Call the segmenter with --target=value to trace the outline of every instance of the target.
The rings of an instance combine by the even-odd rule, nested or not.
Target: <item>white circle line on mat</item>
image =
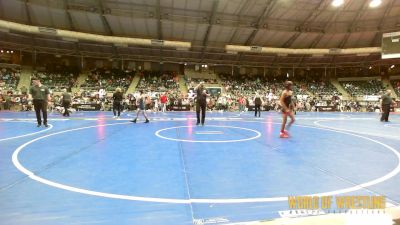
[[[51,181],[36,175],[31,171],[27,169],[19,162],[18,155],[28,145],[42,139],[59,134],[80,130],[104,126],[112,126],[124,124],[130,124],[128,123],[112,123],[114,124],[109,124],[90,126],[66,130],[46,135],[27,142],[20,146],[13,152],[12,161],[15,167],[30,178],[44,184],[61,189],[74,192],[95,196],[107,198],[129,200],[133,201],[152,202],[179,204],[190,204],[194,203],[215,204],[231,204],[244,203],[267,202],[274,202],[287,201],[289,197],[277,197],[255,198],[228,198],[230,199],[222,198],[213,199],[201,198],[184,199],[170,198],[158,198],[138,196],[123,195],[89,190],[75,187]],[[303,125],[298,125],[296,126],[324,130],[345,134],[361,138],[381,145],[393,152],[398,160],[398,164],[395,169],[383,176],[373,180],[347,188],[327,192],[311,194],[304,194],[310,196],[329,196],[347,193],[355,191],[381,183],[397,175],[400,171],[400,153],[390,146],[379,141],[359,135],[347,132],[330,129],[316,127]],[[239,121],[242,122],[256,122],[258,121]],[[268,122],[258,122],[260,123],[270,123]],[[276,125],[280,123],[272,123]]]
[[[330,122],[333,120],[317,120],[313,122],[315,125],[321,128],[323,128],[331,130],[349,132],[359,134],[372,136],[385,138],[400,139],[400,137],[399,135],[395,135],[383,134],[366,132],[339,128],[332,127],[320,124],[322,122]],[[392,127],[390,128],[394,128],[396,127]]]
[[[386,127],[395,128],[400,128],[400,124],[385,124],[384,126]]]
[[[229,140],[191,140],[185,139],[171,138],[163,136],[160,133],[163,131],[180,128],[184,128],[197,127],[195,126],[178,126],[160,129],[155,132],[155,135],[160,138],[173,141],[187,142],[200,143],[221,143],[240,142],[247,141],[255,139],[261,137],[261,133],[258,131],[251,129],[241,127],[216,125],[206,125],[206,127],[211,127],[230,128],[243,130],[250,131],[256,134],[255,136],[248,138]]]
[[[15,136],[6,138],[0,139],[0,142],[14,139],[30,136],[45,132],[51,130],[53,127],[53,125],[49,124],[48,123],[49,127],[43,130],[38,131],[36,132],[32,132],[27,134]],[[23,121],[0,121],[1,122],[22,122],[35,124],[33,122]]]

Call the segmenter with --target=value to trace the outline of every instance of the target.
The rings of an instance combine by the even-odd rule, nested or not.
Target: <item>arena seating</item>
[[[38,72],[34,74],[34,75],[39,77],[41,81],[42,84],[48,87],[51,91],[56,92],[60,92],[65,88],[69,90],[75,83],[77,75],[75,74],[59,73],[39,72]]]
[[[141,90],[157,92],[175,91],[179,91],[179,84],[178,80],[179,78],[176,73],[172,72],[161,72],[163,73],[156,71],[155,72],[149,71],[143,71],[141,74],[141,78],[136,88],[137,90]]]
[[[19,81],[21,71],[17,68],[7,67],[0,67],[0,89],[4,91],[11,91],[15,92],[17,90],[17,86]]]
[[[106,69],[95,69],[90,72],[84,84],[80,86],[83,90],[91,92],[92,91],[97,91],[101,88],[104,88],[106,92],[114,92],[117,87],[119,87],[126,91],[131,83],[135,73],[134,71],[125,71],[118,69],[104,70]]]
[[[271,92],[275,94],[279,94],[283,87],[284,80],[278,80],[270,81],[264,78],[255,76],[249,76],[243,75],[239,77],[232,77],[231,75],[221,74],[220,76],[226,88],[230,91],[239,90],[240,94],[247,95],[253,95],[257,92],[262,93]],[[301,81],[293,80],[293,89],[296,95],[310,95],[310,93],[317,96],[324,95],[336,95],[339,93],[334,86],[328,81],[321,81],[323,80],[315,81],[316,80],[308,81]]]
[[[61,92],[65,88],[70,91],[73,86],[75,85],[79,72],[76,68],[65,66],[56,66],[55,68],[49,69],[44,69],[36,71],[33,72],[33,76],[40,78],[41,83],[46,86],[53,92]]]
[[[400,79],[395,79],[397,80],[391,80],[391,83],[398,97],[399,95],[400,97]]]
[[[303,84],[307,85],[307,90],[311,93],[316,96],[329,96],[340,95],[340,94],[337,90],[329,81],[322,81],[324,80],[317,81],[313,81],[315,80],[311,81],[303,82]]]
[[[370,80],[366,81],[340,81],[341,84],[349,94],[353,96],[362,95],[378,95],[385,89],[381,81],[377,80]]]
[[[253,105],[253,100],[257,92],[261,97],[264,102],[269,105],[275,105],[276,97],[278,93],[283,87],[283,81],[269,81],[261,76],[245,75],[241,75],[233,76],[230,74],[219,74],[223,85],[224,93],[217,101],[217,107],[222,108],[228,110],[237,110],[239,107],[239,98],[243,97],[247,100],[246,105],[247,106]],[[268,94],[274,96],[274,99],[266,99]]]
[[[21,69],[13,64],[9,66],[5,65],[0,67],[0,109],[11,110],[20,110],[20,106],[27,103],[27,96],[22,94],[22,91],[17,89],[17,88],[21,73]]]
[[[206,86],[215,85],[219,85],[217,79],[208,79],[192,78],[188,76],[185,76],[186,86],[187,84],[188,89],[190,89],[196,87],[200,82],[204,82]]]

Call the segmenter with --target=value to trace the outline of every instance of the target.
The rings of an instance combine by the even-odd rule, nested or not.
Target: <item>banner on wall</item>
[[[379,101],[380,97],[381,96],[375,95],[364,95],[364,100],[367,101]]]

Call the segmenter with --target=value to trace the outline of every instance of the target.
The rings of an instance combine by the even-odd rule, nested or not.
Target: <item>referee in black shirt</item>
[[[29,96],[30,99],[33,99],[33,103],[36,115],[38,125],[36,126],[39,127],[42,125],[41,111],[42,111],[43,117],[43,123],[45,127],[48,127],[47,120],[47,104],[49,100],[50,102],[50,94],[49,90],[46,86],[42,85],[39,79],[38,78],[34,78],[32,79],[33,85],[30,89]]]
[[[195,89],[197,95],[196,100],[196,110],[197,120],[197,124],[198,126],[201,122],[201,125],[204,125],[205,120],[206,108],[206,98],[208,95],[206,90],[204,87],[204,82],[200,82],[199,85],[196,86]],[[201,112],[201,120],[200,117],[200,110]]]
[[[70,116],[69,109],[69,108],[71,104],[72,98],[71,99],[71,94],[67,92],[67,89],[63,89],[63,92],[61,98],[62,96],[62,106],[64,107],[64,111],[63,115],[64,117],[68,117]]]
[[[382,121],[380,122],[389,122],[389,117],[391,105],[392,103],[396,103],[392,100],[391,95],[391,90],[387,90],[385,94],[383,95],[382,95],[381,99],[382,115],[380,120]]]
[[[122,107],[123,94],[121,88],[116,88],[115,94],[114,92],[113,95],[113,111],[114,117],[112,118],[117,118],[117,120],[120,116]]]

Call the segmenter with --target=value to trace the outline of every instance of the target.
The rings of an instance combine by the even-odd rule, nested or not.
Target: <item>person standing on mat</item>
[[[382,115],[380,121],[383,122],[389,122],[389,117],[391,105],[392,103],[396,103],[392,100],[391,95],[391,90],[387,90],[385,94],[382,95],[381,100]]]
[[[145,108],[145,104],[146,98],[147,96],[143,93],[142,89],[140,92],[140,96],[137,99],[137,107],[138,107],[137,111],[137,115],[135,119],[130,122],[136,123],[138,117],[139,115],[141,111],[146,120],[145,123],[149,123],[149,120],[146,113]]]
[[[196,99],[196,106],[197,124],[195,125],[199,125],[201,123],[202,126],[204,126],[206,110],[207,100],[206,102],[207,95],[208,97],[207,91],[204,87],[204,82],[200,82],[195,88],[196,94],[197,94]],[[200,116],[200,110],[201,112],[201,119]]]
[[[288,138],[289,134],[287,130],[285,130],[287,119],[288,115],[289,116],[291,120],[288,126],[287,125],[288,130],[290,127],[295,121],[293,110],[292,98],[293,94],[292,88],[293,84],[291,81],[286,81],[284,84],[285,89],[282,93],[280,99],[280,104],[282,108],[283,117],[282,124],[280,132],[280,137],[283,138]]]
[[[258,113],[258,117],[260,117],[262,103],[263,103],[261,98],[259,94],[257,92],[256,95],[254,99],[255,109],[255,117],[257,117],[257,111]]]
[[[45,127],[48,127],[47,120],[47,107],[48,101],[51,101],[49,89],[45,86],[41,84],[40,80],[37,78],[32,79],[33,85],[30,89],[29,95],[30,94],[29,98],[34,100],[33,101],[34,109],[36,114],[37,122],[37,127],[40,127],[42,124],[41,111],[43,115],[43,123]]]
[[[112,118],[116,118],[119,119],[121,113],[122,105],[123,96],[121,88],[116,88],[115,94],[114,92],[113,95],[113,111],[114,117]]]
[[[62,106],[64,107],[64,111],[63,115],[64,117],[68,117],[70,116],[69,112],[69,108],[71,103],[71,93],[70,95],[67,91],[67,89],[63,89],[63,92],[61,97],[62,99]]]

